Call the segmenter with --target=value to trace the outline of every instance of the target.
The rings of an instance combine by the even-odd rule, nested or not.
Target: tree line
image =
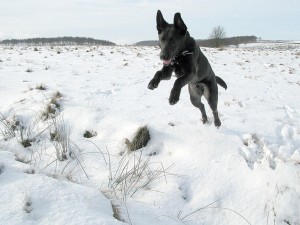
[[[251,43],[256,43],[257,41],[257,37],[253,35],[251,36],[241,36],[225,38],[219,38],[216,43],[216,39],[214,38],[207,39],[203,40],[197,39],[196,41],[197,45],[201,46],[202,47],[219,47],[224,46],[235,45]],[[135,45],[140,46],[158,46],[158,44],[159,44],[157,40],[150,40],[148,41],[142,41],[135,43]]]
[[[251,43],[256,43],[257,41],[257,37],[255,36],[236,36],[238,37],[233,37],[216,39],[198,40],[196,40],[196,42],[199,46],[206,47],[220,47],[224,46],[235,45]]]
[[[237,45],[242,44],[253,43],[257,42],[257,37],[253,35],[251,36],[241,36],[226,38],[226,33],[224,27],[223,27],[219,25],[219,26],[214,27],[211,32],[208,39],[202,40],[196,40],[196,44],[203,47],[215,47],[217,48],[230,45]],[[160,43],[157,41],[152,40],[150,41],[142,41],[135,44],[138,46],[156,46]]]
[[[112,46],[117,45],[114,43],[109,41],[96,39],[84,37],[56,37],[52,38],[39,38],[19,39],[9,39],[1,41],[0,44],[9,45],[25,44],[28,45],[99,45]]]

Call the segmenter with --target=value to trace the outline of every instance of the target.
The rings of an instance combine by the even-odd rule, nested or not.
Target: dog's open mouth
[[[163,60],[163,64],[165,65],[169,65],[170,64],[172,60],[170,59],[166,60]]]

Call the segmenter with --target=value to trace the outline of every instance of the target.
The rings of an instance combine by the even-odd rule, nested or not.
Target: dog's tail
[[[216,75],[216,80],[217,84],[218,84],[224,88],[226,90],[227,89],[227,85],[224,80],[217,76]]]

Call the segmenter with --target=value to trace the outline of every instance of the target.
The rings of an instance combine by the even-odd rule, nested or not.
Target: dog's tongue
[[[163,60],[163,64],[168,65],[171,63],[171,59],[167,60]]]

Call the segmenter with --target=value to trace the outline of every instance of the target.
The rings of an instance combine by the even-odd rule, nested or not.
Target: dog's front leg
[[[170,105],[175,105],[179,100],[180,95],[181,91],[181,88],[187,84],[191,81],[192,76],[184,76],[177,78],[177,80],[175,82],[170,94],[169,101]]]
[[[150,82],[149,81],[148,88],[152,90],[158,87],[159,82],[162,80],[169,80],[171,77],[173,71],[173,67],[171,66],[165,66],[160,70],[156,72],[156,73]]]

